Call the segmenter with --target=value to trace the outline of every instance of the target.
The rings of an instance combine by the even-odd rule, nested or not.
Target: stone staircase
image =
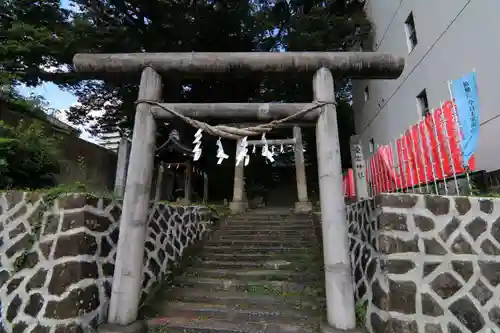
[[[287,211],[276,212],[262,209],[231,217],[222,222],[220,227],[205,244],[201,256],[188,267],[185,274],[176,279],[174,288],[161,291],[161,300],[155,302],[153,316],[148,322],[150,332],[275,332],[306,333],[318,331],[324,305],[322,261],[318,243],[315,237],[312,220],[309,215],[295,215]]]

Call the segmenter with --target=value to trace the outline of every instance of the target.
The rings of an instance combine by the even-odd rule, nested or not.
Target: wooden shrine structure
[[[136,112],[128,174],[126,183],[120,227],[120,231],[109,312],[109,323],[127,326],[133,324],[137,319],[140,297],[143,263],[143,250],[146,233],[146,225],[156,143],[156,119],[171,119],[182,116],[198,120],[205,119],[238,122],[247,121],[266,122],[301,113],[301,122],[315,122],[319,177],[327,310],[327,320],[331,328],[343,331],[356,329],[354,296],[348,246],[348,226],[346,222],[334,88],[334,76],[370,79],[393,79],[399,77],[404,67],[404,59],[393,55],[367,52],[301,52],[199,53],[186,53],[95,54],[76,54],[73,60],[74,66],[78,72],[91,74],[135,72],[142,73]],[[162,75],[170,72],[191,76],[206,73],[259,73],[311,72],[314,101],[310,103],[238,103],[184,104],[160,103],[162,91]]]
[[[193,150],[181,143],[179,134],[176,130],[172,130],[166,142],[156,149],[157,154],[163,151],[170,152],[176,152],[186,157],[186,162],[160,162],[157,166],[156,178],[154,174],[154,193],[149,197],[155,201],[164,200],[175,200],[175,189],[177,169],[181,168],[184,175],[183,187],[184,197],[180,202],[187,205],[191,203],[193,190],[192,191],[194,167],[191,162],[193,155]],[[118,147],[118,152],[114,191],[114,195],[119,198],[123,197],[127,179],[130,150],[130,144],[129,140],[125,138],[121,138]],[[207,202],[208,198],[208,176],[203,171],[203,202]]]

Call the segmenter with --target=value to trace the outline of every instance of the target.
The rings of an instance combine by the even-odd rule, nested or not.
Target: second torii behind
[[[290,139],[272,140],[267,140],[267,145],[294,145],[297,189],[298,200],[295,204],[294,209],[296,212],[305,213],[312,211],[312,205],[308,198],[303,149],[302,135],[300,126],[294,126],[293,131],[294,137]],[[230,204],[230,209],[232,213],[238,213],[248,209],[248,203],[244,194],[245,190],[244,173],[244,164],[241,163],[235,167],[233,196],[233,200]],[[260,140],[248,140],[248,145],[259,146],[263,145],[265,143]]]

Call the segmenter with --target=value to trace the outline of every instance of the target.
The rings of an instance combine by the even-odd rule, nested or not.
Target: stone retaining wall
[[[349,248],[352,272],[354,279],[354,285],[355,299],[357,303],[364,303],[371,300],[371,286],[379,267],[377,257],[376,232],[378,231],[375,207],[375,203],[373,199],[368,199],[347,206],[347,216],[349,236]]]
[[[1,311],[0,332],[17,333],[25,332],[46,333],[81,332],[87,328],[96,326],[104,320],[108,308],[119,230],[118,225],[121,212],[120,203],[111,200],[83,195],[72,195],[49,202],[37,194],[16,192],[0,193],[0,293]],[[168,272],[171,265],[180,259],[184,250],[203,236],[211,222],[209,210],[202,207],[176,207],[152,203],[149,219],[149,226],[144,255],[145,263],[143,285],[143,299],[154,282]]]
[[[374,273],[373,278],[366,279],[361,283],[367,291],[358,298],[358,302],[367,302],[367,325],[370,332],[386,332],[437,333],[500,332],[500,199],[469,197],[456,197],[401,194],[383,194],[373,200],[354,204],[347,209],[353,237],[360,234],[371,235],[357,241],[369,251],[352,252],[354,273],[361,262],[365,262],[364,267],[373,266],[369,271]]]

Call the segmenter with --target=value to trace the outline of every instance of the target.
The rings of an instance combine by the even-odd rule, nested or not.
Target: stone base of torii
[[[300,112],[303,106],[293,103],[277,103],[165,104],[156,106],[144,101],[160,101],[163,88],[160,73],[175,72],[193,76],[208,73],[246,72],[251,73],[315,72],[313,79],[314,103],[310,103],[309,109],[320,106],[316,111],[305,114],[300,120],[315,122],[321,209],[325,279],[327,323],[321,329],[325,332],[350,331],[356,329],[354,294],[348,244],[348,229],[345,213],[333,75],[366,79],[394,79],[400,76],[404,68],[404,58],[385,54],[366,52],[275,52],[197,53],[184,53],[96,54],[77,54],[72,61],[77,72],[92,74],[94,78],[103,73],[142,72],[137,106],[136,110],[131,151],[120,224],[120,230],[108,317],[113,332],[138,332],[143,329],[137,322],[141,288],[143,264],[143,251],[145,240],[149,198],[153,173],[156,133],[156,118],[173,119],[172,109],[183,116],[199,119],[249,121],[267,122],[280,119]],[[240,183],[234,202],[243,202],[243,182]]]

